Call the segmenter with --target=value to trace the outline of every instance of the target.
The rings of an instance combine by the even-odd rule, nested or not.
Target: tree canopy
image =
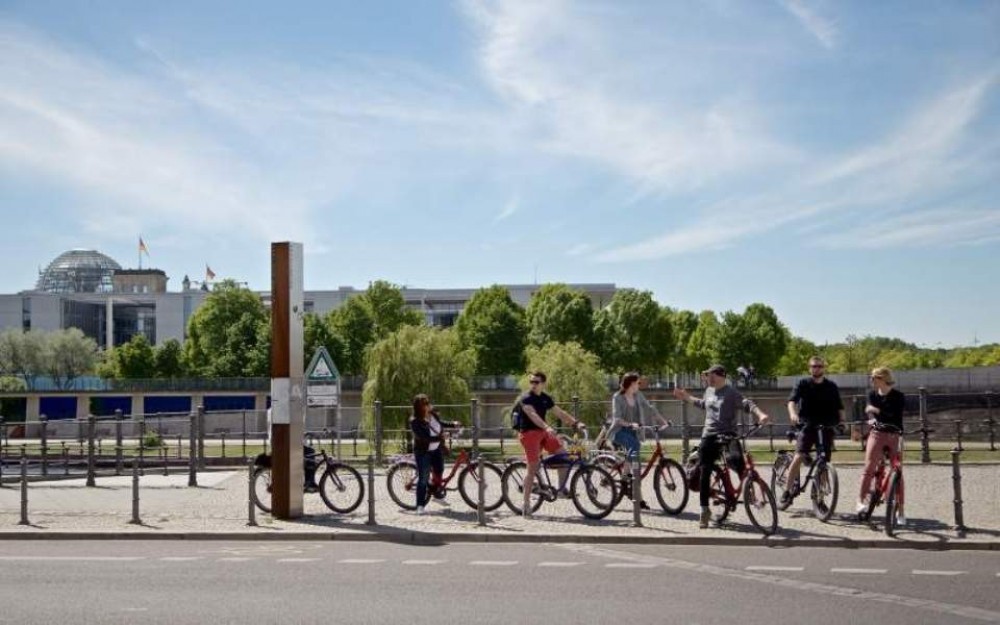
[[[565,343],[550,342],[541,347],[530,346],[527,350],[528,372],[520,380],[521,390],[529,390],[528,380],[530,372],[541,371],[545,373],[547,378],[547,391],[565,411],[572,412],[572,401],[574,396],[580,399],[580,417],[591,426],[597,426],[608,409],[608,401],[611,395],[607,385],[608,375],[601,369],[598,357],[575,342]]]
[[[604,368],[616,374],[629,370],[638,370],[648,373],[661,371],[666,365],[673,350],[673,338],[669,311],[663,311],[653,298],[651,292],[632,289],[622,289],[617,291],[607,306],[595,313],[594,332],[597,347],[596,351]]]
[[[593,330],[593,307],[590,299],[583,291],[572,289],[564,284],[546,284],[534,293],[525,311],[529,344],[539,347],[551,342],[567,343],[575,342],[587,348],[592,346]]]
[[[456,328],[459,340],[464,349],[471,351],[475,358],[475,370],[477,374],[490,375],[520,372],[523,368],[526,339],[526,329],[524,311],[513,301],[506,287],[495,285],[475,292],[458,318]]]
[[[205,301],[190,318],[188,325],[188,337],[184,344],[184,357],[186,369],[192,374],[207,377],[219,377],[266,376],[269,370],[270,330],[270,315],[259,296],[232,280],[226,280],[217,284]]]

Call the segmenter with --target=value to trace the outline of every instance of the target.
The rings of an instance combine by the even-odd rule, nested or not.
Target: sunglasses
[[[537,379],[531,379],[533,380],[529,380],[529,384],[534,385],[543,383],[542,382],[542,381]]]
[[[825,368],[825,365],[818,364],[817,364],[810,365],[810,368],[815,369],[821,369]]]

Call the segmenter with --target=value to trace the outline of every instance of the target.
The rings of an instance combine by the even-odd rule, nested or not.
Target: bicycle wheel
[[[653,481],[656,497],[665,513],[672,515],[680,514],[686,506],[689,498],[689,490],[684,471],[680,464],[674,460],[665,457],[660,462],[656,469]]]
[[[386,477],[388,490],[391,498],[402,510],[416,510],[416,501],[417,467],[415,463],[410,461],[401,461],[394,464],[388,471]]]
[[[882,503],[883,481],[885,480],[884,471],[884,466],[880,466],[871,482],[872,486],[868,496],[866,509],[859,514],[859,521],[864,522],[870,522],[873,517],[874,511],[877,506]]]
[[[613,507],[617,507],[626,495],[631,495],[631,480],[627,485],[623,471],[626,466],[618,456],[611,454],[603,454],[593,459],[593,464],[601,467],[607,471],[615,481],[617,487],[617,493],[616,500]],[[626,489],[629,489],[627,494]]]
[[[729,514],[732,502],[729,497],[723,475],[723,469],[718,466],[713,466],[710,480],[709,491],[709,504],[713,521],[717,525],[723,523]]]
[[[271,513],[272,509],[272,480],[271,467],[261,467],[255,468],[253,479],[253,487],[252,494],[255,505],[266,513]]]
[[[579,512],[584,516],[591,519],[598,519],[606,517],[614,508],[616,503],[620,500],[616,481],[608,471],[600,466],[590,464],[581,466],[572,477],[570,484],[570,491],[574,504]]]
[[[503,500],[511,511],[519,515],[523,513],[524,480],[528,464],[524,461],[514,461],[507,465],[502,475],[501,481]],[[539,475],[536,475],[535,484],[529,501],[531,512],[537,511],[543,501],[537,488]],[[545,471],[544,467],[539,466],[538,472]]]
[[[903,487],[902,474],[898,471],[893,471],[889,483],[886,499],[886,508],[884,532],[888,537],[893,537],[897,526],[898,510]]]
[[[326,505],[335,512],[346,514],[354,511],[361,503],[364,496],[364,483],[359,472],[349,465],[338,463],[328,463],[319,483],[319,490],[321,497]]]
[[[785,491],[788,490],[787,478],[788,472],[792,459],[790,454],[781,451],[776,457],[772,467],[770,488],[776,499],[778,509],[784,511],[792,504],[791,500],[785,500],[784,495]]]
[[[502,471],[492,462],[483,461],[484,499],[484,511],[494,511],[503,504],[502,481]],[[458,476],[458,486],[461,496],[467,505],[474,509],[478,509],[479,487],[479,465],[475,462],[463,467]]]
[[[815,516],[820,520],[824,522],[830,519],[835,512],[839,491],[838,477],[834,465],[827,464],[817,469],[813,479],[811,491],[812,505]]]
[[[778,526],[778,514],[774,495],[764,480],[755,473],[748,477],[743,486],[742,497],[746,512],[752,524],[766,536],[776,533]]]

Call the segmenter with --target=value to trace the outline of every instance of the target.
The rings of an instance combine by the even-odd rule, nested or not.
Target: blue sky
[[[269,286],[269,241],[291,239],[306,244],[306,288],[321,289],[385,279],[415,287],[474,287],[493,283],[608,282],[651,290],[661,303],[688,309],[740,310],[756,300],[768,303],[793,332],[819,342],[842,340],[848,333],[896,336],[930,347],[1000,340],[1000,2],[840,2],[813,0],[650,2],[527,1],[389,2],[164,2],[4,0],[0,6],[0,293],[33,287],[39,267],[67,248],[94,247],[133,267],[140,233],[151,251],[143,265],[163,268],[176,290],[184,274],[201,280],[205,266],[262,290]]]

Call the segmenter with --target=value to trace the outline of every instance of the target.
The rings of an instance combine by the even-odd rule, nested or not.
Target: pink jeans
[[[899,435],[895,433],[882,432],[871,428],[867,443],[864,469],[861,480],[859,500],[864,501],[870,492],[871,482],[874,476],[879,462],[883,455],[883,450],[888,446],[890,459],[895,459],[897,455]]]

